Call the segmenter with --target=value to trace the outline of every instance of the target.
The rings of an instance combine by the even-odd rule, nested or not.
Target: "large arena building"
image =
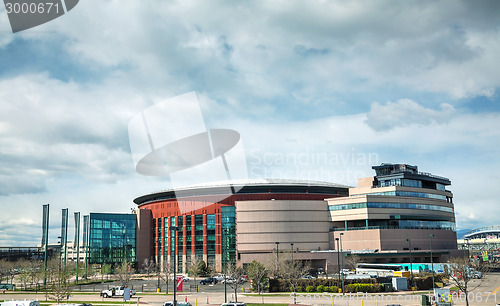
[[[419,172],[416,166],[401,164],[383,164],[372,168],[376,171],[376,176],[359,180],[357,188],[322,182],[261,179],[245,181],[234,181],[194,186],[154,193],[138,197],[134,201],[137,205],[136,260],[139,266],[147,259],[152,259],[164,265],[177,261],[178,272],[186,272],[191,262],[197,257],[216,270],[221,271],[223,262],[248,263],[255,259],[263,261],[279,252],[293,252],[294,259],[311,261],[315,267],[333,271],[338,269],[339,248],[346,254],[357,254],[369,262],[408,262],[413,254],[413,262],[431,262],[431,252],[435,263],[458,254],[455,227],[455,219],[452,193],[445,188],[452,183],[446,178]]]

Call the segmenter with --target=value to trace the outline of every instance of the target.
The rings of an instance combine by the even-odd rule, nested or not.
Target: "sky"
[[[406,163],[418,166],[420,170],[451,179],[458,230],[499,224],[500,207],[496,193],[500,180],[500,1],[191,1],[81,0],[76,7],[57,19],[24,31],[12,33],[5,7],[0,7],[0,222],[0,246],[34,246],[41,241],[42,205],[50,203],[50,243],[56,243],[60,234],[61,208],[68,208],[71,216],[74,212],[129,212],[135,206],[132,199],[145,194],[173,187],[170,176],[146,176],[136,173],[129,138],[128,124],[137,114],[172,97],[196,91],[206,129],[232,129],[240,134],[249,178],[278,178],[319,180],[355,186],[357,178],[374,175],[371,166],[383,163]],[[171,113],[185,125],[191,123],[181,105],[171,104]],[[177,128],[166,123],[165,134],[173,133]]]

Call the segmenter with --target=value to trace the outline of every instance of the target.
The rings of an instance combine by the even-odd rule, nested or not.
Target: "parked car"
[[[217,282],[218,282],[216,278],[210,277],[205,279],[204,279],[200,281],[201,286],[202,285],[211,284],[217,284]]]

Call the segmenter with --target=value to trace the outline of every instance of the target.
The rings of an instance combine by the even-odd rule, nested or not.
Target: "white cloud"
[[[134,173],[128,146],[127,127],[130,118],[156,101],[194,90],[200,91],[208,127],[231,128],[239,131],[255,174],[324,179],[352,185],[358,175],[371,175],[372,160],[357,158],[372,155],[379,162],[406,162],[420,165],[423,170],[450,177],[454,183],[459,224],[477,224],[497,211],[493,191],[499,178],[485,180],[498,170],[499,113],[468,113],[463,107],[464,97],[483,96],[494,100],[499,86],[500,20],[498,2],[407,2],[396,4],[380,1],[282,1],[245,3],[211,2],[105,1],[83,0],[68,14],[33,30],[16,34],[16,39],[36,44],[44,41],[48,54],[61,46],[69,54],[57,54],[59,66],[42,66],[42,73],[32,73],[28,63],[26,73],[3,61],[0,90],[0,204],[13,208],[3,214],[0,221],[20,216],[35,221],[40,219],[42,203],[50,203],[55,217],[63,206],[73,211],[127,211],[135,196],[168,187],[168,181],[141,177]],[[22,232],[22,225],[2,223],[7,225],[0,240],[14,242],[16,233]],[[490,211],[471,212],[476,194],[483,194],[481,201]],[[0,40],[0,51],[13,47],[14,35],[4,35]],[[77,81],[79,70],[72,65],[81,66],[96,74],[81,82]],[[56,81],[53,72],[59,69],[68,72],[70,82]],[[5,14],[0,14],[0,28],[7,28]],[[431,107],[426,96],[444,102]],[[40,226],[30,232],[38,242]],[[306,163],[293,160],[301,154],[306,155]],[[271,154],[270,166],[262,158],[267,152]],[[331,155],[328,162],[319,161],[325,152]],[[56,232],[59,220],[54,217],[51,223]],[[393,102],[375,103],[381,96]],[[468,188],[469,181],[474,181],[474,188]],[[278,163],[282,157],[291,159]]]
[[[435,110],[424,107],[409,99],[401,99],[395,102],[388,102],[384,105],[374,102],[371,106],[370,111],[367,116],[367,124],[374,129],[378,131],[389,130],[395,127],[402,126],[417,125],[424,126],[432,124],[443,124],[449,122],[455,111],[455,109],[449,104],[444,103],[440,105],[441,110]]]

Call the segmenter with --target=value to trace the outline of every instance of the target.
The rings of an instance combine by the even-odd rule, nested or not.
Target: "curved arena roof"
[[[141,196],[134,199],[134,203],[141,204],[152,201],[191,197],[195,197],[226,194],[246,194],[269,193],[300,193],[323,194],[341,194],[348,195],[348,186],[329,182],[302,180],[274,179],[247,179],[245,180],[237,180],[214,182],[188,186],[156,192]]]

